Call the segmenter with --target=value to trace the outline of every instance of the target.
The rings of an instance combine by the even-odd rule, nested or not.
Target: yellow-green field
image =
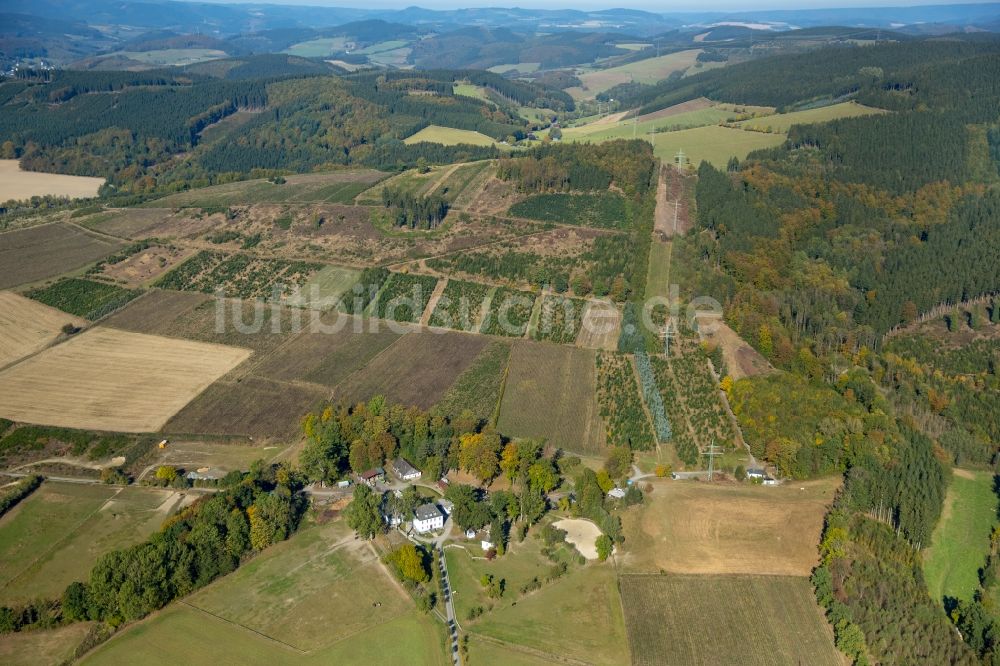
[[[649,258],[645,296],[648,298],[658,297],[669,298],[669,282],[671,251],[671,243],[662,241],[658,239],[654,239],[651,245]]]
[[[635,137],[648,139],[651,130],[661,132],[673,129],[684,129],[717,124],[733,117],[734,113],[718,107],[709,108],[682,113],[664,118],[644,121],[623,120],[613,123],[592,123],[581,126],[563,129],[563,140],[578,141],[593,141],[597,142],[623,138],[628,139]]]
[[[404,140],[405,144],[410,145],[422,142],[431,142],[446,145],[453,145],[466,144],[478,146],[489,146],[495,143],[493,139],[478,132],[444,127],[433,125],[429,125]]]
[[[181,496],[174,491],[140,487],[114,488],[106,486],[73,484],[47,481],[0,522],[0,601],[7,603],[30,600],[37,597],[57,598],[70,582],[87,579],[91,568],[100,556],[109,551],[139,542],[155,531],[181,502]]]
[[[159,66],[181,66],[229,57],[223,50],[191,48],[189,49],[168,49],[137,52],[125,51],[112,54],[121,56],[150,65]]]
[[[333,38],[320,38],[298,43],[287,48],[284,52],[293,55],[303,57],[322,57],[343,51],[348,40],[344,37],[335,37]]]
[[[494,66],[487,70],[496,73],[504,73],[511,70],[516,70],[520,73],[525,74],[537,71],[540,67],[540,63],[534,62],[536,63],[507,63]]]
[[[453,94],[463,96],[469,97],[485,101],[489,101],[484,87],[465,83],[453,85]]]
[[[931,597],[939,602],[946,596],[970,601],[979,586],[978,571],[983,567],[989,548],[991,530],[997,522],[998,498],[993,489],[993,474],[983,471],[974,472],[956,469],[951,480],[941,517],[933,534],[931,547],[924,552],[924,571]]]
[[[570,88],[565,91],[576,99],[589,99],[619,84],[631,82],[646,84],[653,84],[668,77],[672,72],[686,70],[695,64],[700,49],[691,49],[606,69],[589,71],[578,75],[584,86]]]
[[[53,666],[70,662],[76,648],[91,629],[93,623],[81,622],[46,631],[25,631],[13,633],[0,634],[0,662],[6,666]]]
[[[287,541],[275,545],[233,573],[121,633],[83,661],[88,664],[175,664],[180,662],[212,666],[222,663],[261,664],[400,664],[447,664],[445,624],[435,615],[417,613],[410,598],[391,577],[368,542],[358,540],[342,520],[322,525],[305,527]]]
[[[827,122],[835,119],[855,117],[885,113],[884,110],[865,106],[852,101],[818,108],[782,114],[778,114],[751,119],[737,123],[741,126],[759,131],[766,131],[778,133],[786,133],[792,125]]]
[[[696,167],[702,161],[707,161],[718,167],[725,167],[730,158],[734,156],[742,160],[752,151],[764,148],[776,147],[785,141],[785,135],[760,132],[752,132],[718,126],[706,126],[697,128],[654,134],[654,154],[666,163],[672,164],[679,150],[683,150],[688,162]]]
[[[305,307],[322,310],[329,310],[336,306],[341,297],[353,287],[360,277],[361,272],[355,269],[337,266],[327,266],[314,275],[302,286],[297,303]]]
[[[81,663],[91,665],[141,664],[159,666],[175,666],[179,663],[203,666],[238,663],[247,666],[274,666],[278,664],[301,664],[305,666],[333,664],[380,664],[392,666],[410,666],[414,664],[443,665],[448,663],[445,651],[446,636],[443,623],[431,616],[411,611],[383,624],[376,625],[321,650],[306,653],[281,644],[234,624],[179,603],[126,630],[88,655]]]

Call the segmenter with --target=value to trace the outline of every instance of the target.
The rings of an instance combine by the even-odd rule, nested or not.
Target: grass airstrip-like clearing
[[[0,291],[0,368],[42,349],[61,334],[60,329],[67,324],[78,326],[85,324],[83,320],[8,291]]]
[[[832,635],[817,604],[808,578],[777,576],[716,576],[656,575],[622,575],[619,584],[634,665],[714,666],[718,664],[774,665],[795,666],[802,664],[837,666],[843,663],[833,644]]]
[[[954,469],[942,513],[934,532],[931,545],[924,553],[924,569],[928,590],[932,598],[939,601],[948,596],[967,601],[972,599],[979,586],[979,572],[985,564],[989,548],[992,529],[997,523],[998,498],[994,491],[994,475],[988,472]]]
[[[0,415],[13,420],[77,428],[131,432],[152,432],[157,430],[174,414],[209,385],[248,357],[248,350],[100,328],[91,330],[26,360],[0,373],[0,395],[4,395]]]

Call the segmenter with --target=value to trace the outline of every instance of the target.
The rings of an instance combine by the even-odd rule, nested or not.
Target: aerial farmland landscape
[[[251,664],[840,666],[1000,664],[1000,3],[824,8],[785,1],[668,6],[637,0],[618,10],[560,2],[516,8],[460,5],[339,7],[330,3],[8,0],[0,7],[0,665]]]

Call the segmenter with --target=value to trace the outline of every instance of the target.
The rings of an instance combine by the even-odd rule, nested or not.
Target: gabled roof
[[[414,513],[417,519],[425,521],[442,516],[440,509],[434,504],[425,504],[416,508]]]
[[[404,459],[400,457],[393,461],[392,466],[397,475],[406,476],[413,474],[419,474],[419,471],[414,466]]]

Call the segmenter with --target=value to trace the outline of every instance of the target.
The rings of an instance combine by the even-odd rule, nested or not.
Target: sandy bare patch
[[[74,428],[129,432],[151,432],[159,430],[167,420],[216,380],[248,357],[251,351],[240,348],[133,333],[98,327],[34,356],[0,373],[0,415],[17,421]]]
[[[566,540],[572,544],[585,558],[593,560],[598,558],[596,541],[601,535],[600,529],[593,523],[587,520],[579,519],[563,519],[554,523],[554,527],[567,531]]]
[[[0,368],[42,349],[59,336],[61,327],[69,323],[81,327],[86,321],[8,291],[0,291]]]
[[[0,201],[28,199],[33,196],[55,195],[76,198],[96,196],[100,187],[104,182],[103,178],[77,176],[25,171],[21,170],[18,160],[0,160]]]
[[[154,246],[133,255],[125,260],[116,264],[106,265],[101,274],[117,282],[132,287],[139,286],[157,278],[195,253],[195,249],[159,246]]]

